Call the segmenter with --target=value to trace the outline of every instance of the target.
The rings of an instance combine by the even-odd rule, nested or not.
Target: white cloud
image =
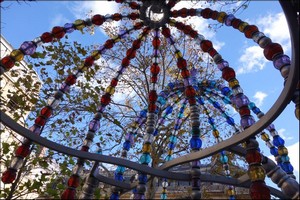
[[[268,95],[266,93],[259,91],[257,91],[253,97],[257,100],[255,102],[256,106],[257,106],[259,107],[263,105],[264,100]]]
[[[251,46],[247,48],[246,48],[242,56],[240,57],[239,62],[240,62],[242,66],[241,67],[237,69],[237,74],[243,74],[251,72],[255,72],[263,69],[266,65],[267,61],[264,56],[263,54],[263,50],[258,46]]]
[[[89,18],[94,15],[99,14],[104,16],[107,15],[111,15],[115,13],[118,13],[119,9],[119,4],[115,2],[111,1],[110,2],[106,1],[75,1],[70,3],[69,8],[74,15],[76,19],[84,19]],[[120,25],[120,21],[116,22],[117,21],[110,22],[110,26],[115,27],[119,26]],[[104,33],[105,33],[101,27],[99,29]],[[104,23],[104,27],[106,23]]]
[[[278,43],[282,45],[284,50],[286,51],[290,46],[290,39],[288,26],[283,12],[275,14],[268,14],[267,16],[260,18],[257,20],[257,24],[265,35],[271,38],[273,42],[274,42]]]
[[[77,2],[72,2],[69,7],[69,8],[74,14],[77,19],[83,19],[87,18],[89,13],[105,15],[108,14],[113,14],[117,12],[118,10],[118,4],[114,2],[100,1],[79,1]]]
[[[64,26],[65,23],[71,23],[72,21],[66,18],[65,18],[63,14],[59,14],[55,16],[50,23],[49,26],[50,29],[54,27],[55,26]]]
[[[294,169],[294,173],[297,177],[299,182],[299,141],[297,142],[296,143],[286,147],[288,149],[289,153],[290,161]]]
[[[290,140],[294,138],[295,137],[290,136],[286,136],[284,133],[286,130],[282,128],[283,129],[279,129],[278,132],[278,133],[282,139],[286,140]]]
[[[290,41],[289,31],[288,26],[284,15],[281,11],[281,13],[272,14],[268,14],[259,18],[253,22],[249,22],[249,24],[253,24],[257,25],[260,31],[262,32],[274,42],[281,44],[285,53],[287,53],[291,46]],[[254,46],[246,47],[244,51],[242,56],[240,57],[239,62],[241,63],[241,67],[237,70],[237,74],[243,74],[247,73],[256,72],[264,69],[268,61],[265,58],[263,54],[263,49],[256,45]]]

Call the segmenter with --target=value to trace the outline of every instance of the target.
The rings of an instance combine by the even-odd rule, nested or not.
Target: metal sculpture
[[[201,199],[200,186],[201,181],[216,182],[229,185],[228,190],[228,199],[235,199],[234,186],[249,187],[252,199],[270,199],[270,194],[283,198],[299,199],[299,184],[294,180],[293,171],[283,139],[278,134],[272,122],[284,109],[291,100],[296,104],[296,115],[299,114],[299,83],[297,88],[299,68],[299,29],[296,9],[293,2],[279,1],[288,21],[292,43],[292,59],[285,55],[280,44],[274,43],[256,27],[223,12],[214,11],[208,8],[172,10],[178,1],[173,0],[165,1],[152,0],[146,1],[132,1],[116,0],[116,2],[128,5],[134,12],[124,15],[118,13],[106,16],[96,15],[87,20],[77,20],[73,23],[67,23],[63,27],[57,26],[53,28],[51,32],[46,32],[32,41],[27,41],[1,60],[1,75],[9,70],[26,55],[32,55],[38,46],[61,38],[66,34],[92,25],[99,26],[109,20],[119,21],[126,17],[132,20],[140,19],[143,21],[135,23],[133,27],[120,33],[112,39],[107,40],[104,45],[94,52],[84,60],[84,65],[79,67],[77,71],[67,77],[65,81],[52,97],[47,100],[48,104],[42,109],[33,126],[27,129],[19,125],[1,111],[1,122],[26,138],[16,151],[9,168],[2,174],[2,181],[7,184],[14,181],[17,171],[22,164],[24,158],[30,154],[30,148],[33,143],[37,143],[50,149],[79,158],[68,181],[68,186],[62,195],[61,199],[74,199],[80,180],[80,173],[86,160],[94,161],[94,165],[79,197],[83,199],[93,198],[93,193],[99,182],[103,182],[115,186],[112,190],[111,199],[120,199],[120,188],[127,191],[135,188],[133,199],[144,199],[147,181],[155,176],[163,178],[161,199],[167,199],[167,179],[192,181],[192,199]],[[68,92],[70,88],[85,69],[93,66],[94,61],[100,58],[101,53],[108,49],[112,49],[119,40],[132,32],[142,29],[141,33],[126,52],[116,76],[112,79],[110,84],[101,98],[101,103],[89,124],[87,134],[81,150],[75,150],[50,141],[40,136],[41,130],[54,110],[59,104],[64,94]],[[267,60],[273,61],[274,67],[279,70],[285,81],[284,89],[270,110],[265,114],[245,95],[235,75],[234,69],[230,67],[228,62],[215,50],[211,41],[207,40],[189,25],[175,21],[179,17],[196,16],[216,20],[244,33],[246,38],[254,40],[264,51],[264,55]],[[151,89],[147,108],[141,111],[135,126],[126,135],[121,158],[116,158],[88,152],[94,136],[99,128],[103,112],[110,101],[120,78],[136,54],[144,38],[152,29],[153,33],[153,63],[151,67]],[[198,42],[202,50],[210,55],[222,73],[222,78],[228,82],[229,87],[219,84],[213,80],[197,80],[188,68],[185,60],[172,37],[169,27],[173,27],[184,33]],[[169,139],[169,149],[163,165],[157,168],[152,168],[147,165],[151,162],[150,147],[152,140],[158,133],[157,127],[163,124],[165,117],[173,112],[173,107],[168,100],[179,94],[184,94],[181,99],[173,132]],[[174,49],[177,65],[181,72],[182,81],[169,83],[165,90],[157,93],[156,83],[159,72],[159,55],[160,39],[163,35],[168,40],[170,47]],[[189,103],[189,119],[192,136],[190,142],[191,153],[172,159],[172,151],[176,145],[177,133],[181,126],[183,113]],[[229,177],[228,158],[223,150],[232,152],[245,157],[249,164],[248,175],[235,179]],[[224,177],[219,176],[200,174],[200,159],[219,153],[224,167]],[[216,129],[213,118],[209,114],[205,102],[211,104],[224,118],[227,123],[235,129],[237,133],[228,139],[221,141],[222,134]],[[134,137],[139,126],[143,124],[147,125],[139,164],[126,159],[127,153],[134,142]],[[217,144],[207,148],[201,149],[202,143],[200,136],[200,106],[206,114]],[[238,129],[234,121],[226,112],[215,98],[221,100],[226,104],[231,104],[240,113],[242,131]],[[118,165],[114,180],[99,174],[98,169],[99,162],[103,162]],[[277,165],[259,152],[256,138],[259,134],[278,161]],[[127,167],[138,172],[138,183],[123,183],[123,174]],[[180,173],[168,171],[171,167],[181,164],[191,162],[191,168],[190,173]],[[281,192],[264,184],[265,175],[269,176],[281,189]],[[157,112],[165,109],[161,119],[157,120]],[[251,111],[260,119],[256,123],[253,117]],[[264,130],[265,128],[272,136],[273,144],[268,134]],[[238,145],[244,142],[247,143],[245,147]],[[152,15],[160,15],[155,19]]]

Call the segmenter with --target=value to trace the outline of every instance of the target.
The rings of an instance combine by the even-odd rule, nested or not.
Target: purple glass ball
[[[26,55],[31,55],[36,51],[36,47],[34,43],[30,41],[26,41],[20,46],[20,50]]]

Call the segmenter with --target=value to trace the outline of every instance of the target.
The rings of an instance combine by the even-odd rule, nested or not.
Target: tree
[[[106,51],[101,58],[93,67],[88,69],[64,98],[43,129],[42,136],[64,145],[79,149],[83,142],[88,124],[97,108],[100,96],[105,93],[110,81],[114,76],[111,72],[115,71],[134,41],[138,36],[135,32],[115,44],[114,49]],[[131,62],[127,70],[119,81],[115,95],[121,98],[125,103],[113,98],[103,115],[100,130],[94,141],[102,143],[104,147],[104,152],[108,151],[110,156],[119,156],[122,150],[121,144],[124,140],[126,132],[140,112],[148,105],[148,94],[152,89],[150,72],[152,64],[152,55],[153,49],[152,45],[153,37],[147,36],[136,56]],[[82,66],[84,59],[94,51],[93,47],[84,47],[75,41],[70,41],[67,37],[49,46],[43,46],[41,50],[32,55],[30,61],[31,67],[37,71],[43,82],[39,99],[36,104],[36,108],[32,112],[27,121],[30,126],[38,116],[40,111],[47,103],[52,94],[59,89],[60,85],[65,79],[70,74],[78,67]],[[52,174],[42,174],[37,182],[19,182],[11,187],[11,191],[4,191],[3,197],[19,198],[20,196],[12,196],[27,187],[43,196],[59,197],[63,190],[66,179],[71,173],[71,168],[75,163],[76,159],[48,150],[39,157],[35,158],[29,157],[27,162],[19,173],[26,172],[31,168],[41,167],[46,170],[54,159],[60,169]],[[181,32],[174,39],[179,49],[188,63],[188,69],[196,68],[198,72],[198,78],[202,80],[212,80],[217,74],[210,59],[202,55],[199,45]],[[157,86],[157,92],[165,89],[167,83],[178,81],[182,81],[173,50],[169,46],[166,39],[162,39],[160,47],[160,76]],[[169,141],[169,137],[174,129],[176,114],[170,114],[160,128],[160,133],[152,144],[152,167],[156,167],[163,163]],[[187,153],[189,138],[189,124],[184,124],[179,132],[178,145],[175,152],[177,156]],[[104,26],[106,33],[112,38],[121,30],[128,26],[128,24],[118,27]],[[137,160],[142,148],[138,145],[134,145],[128,158],[132,160]],[[142,143],[142,137],[146,126],[142,126],[136,138],[136,144]],[[208,138],[209,124],[202,123],[203,137]],[[149,191],[155,190],[154,178],[150,184]],[[36,145],[33,150],[32,156],[42,148]],[[49,181],[45,189],[40,187],[43,181]],[[162,117],[167,107],[163,107],[158,116]],[[177,112],[181,109],[178,101],[174,106]],[[180,95],[172,97],[174,102],[183,97]],[[92,164],[86,161],[85,169],[89,169]],[[95,150],[95,145],[91,145],[91,151]],[[20,79],[21,84],[29,81]],[[189,115],[186,110],[184,120]],[[220,129],[227,128],[221,124]],[[205,120],[207,116],[200,116]],[[155,193],[149,192],[149,195]]]

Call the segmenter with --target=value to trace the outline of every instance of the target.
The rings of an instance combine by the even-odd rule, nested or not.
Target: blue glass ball
[[[274,147],[271,147],[270,149],[270,153],[274,156],[278,156],[278,149]]]
[[[273,141],[273,145],[277,147],[280,146],[284,146],[285,142],[279,135],[275,135],[277,136],[274,136]]]
[[[198,137],[192,137],[190,140],[190,148],[193,149],[200,149],[202,145],[202,142],[200,138]]]
[[[125,141],[123,144],[123,149],[127,150],[128,151],[129,150],[131,146],[130,141]]]
[[[140,158],[140,163],[143,164],[149,164],[151,162],[151,158],[150,154],[143,153],[141,157]]]
[[[112,193],[110,197],[110,200],[119,200],[119,195],[114,193]]]

